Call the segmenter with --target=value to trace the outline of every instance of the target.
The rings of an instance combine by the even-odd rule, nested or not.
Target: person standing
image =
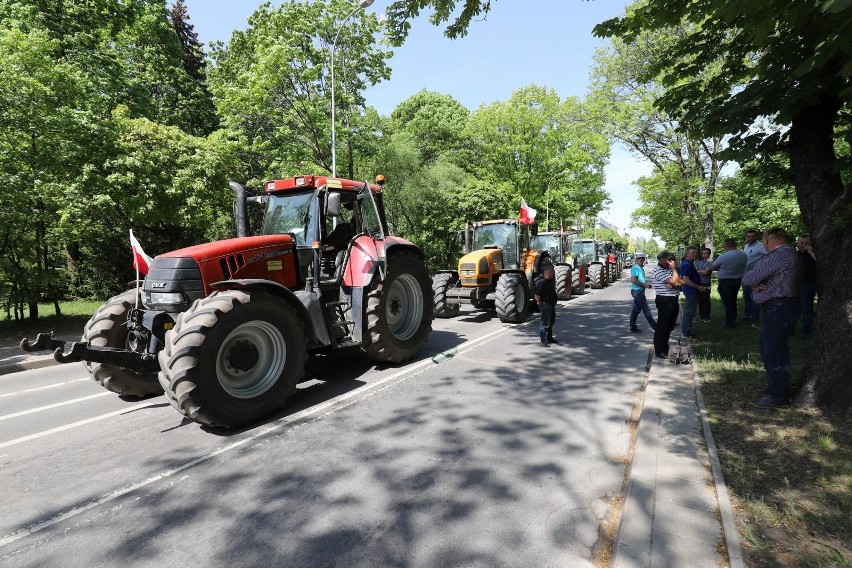
[[[760,259],[764,257],[767,253],[763,243],[758,240],[758,233],[754,230],[750,230],[746,232],[746,243],[743,250],[747,256],[747,263],[744,275],[750,271]],[[745,306],[743,320],[754,322],[758,321],[759,317],[759,309],[757,305],[753,300],[751,287],[744,284],[742,286]]]
[[[685,301],[684,313],[681,322],[681,332],[684,337],[694,337],[691,327],[698,307],[699,294],[704,293],[704,287],[701,283],[701,276],[697,271],[694,263],[698,253],[698,246],[690,246],[687,249],[685,258],[681,264],[680,269],[680,275]]]
[[[555,273],[553,266],[548,266],[543,273],[543,277],[538,279],[535,285],[535,301],[538,303],[540,311],[540,322],[539,333],[542,347],[549,347],[551,343],[557,343],[553,336],[553,327],[555,319],[555,309],[557,302],[557,296],[554,277]]]
[[[699,273],[704,291],[699,294],[698,302],[699,322],[707,323],[710,321],[711,305],[711,282],[712,277],[710,272],[705,273],[701,272],[712,266],[712,251],[706,247],[701,249],[701,259],[694,262],[696,269]]]
[[[800,287],[803,275],[801,257],[790,247],[788,235],[784,229],[776,227],[766,231],[763,236],[763,242],[768,252],[753,268],[744,275],[743,284],[752,288],[755,302],[761,307],[761,325],[759,337],[760,352],[768,377],[766,388],[759,391],[765,396],[752,405],[762,409],[774,408],[789,405],[790,391],[790,358],[788,341],[799,315],[800,307]]]
[[[803,234],[797,240],[797,252],[802,262],[803,270],[803,277],[800,289],[801,311],[802,323],[801,334],[805,339],[810,337],[811,329],[814,316],[814,302],[817,292],[816,257],[812,247],[812,240],[810,234]]]
[[[630,317],[630,331],[634,333],[642,331],[637,325],[637,319],[640,312],[643,313],[648,323],[652,330],[656,330],[656,324],[647,301],[645,293],[646,289],[652,288],[652,285],[646,281],[646,276],[644,267],[647,257],[645,253],[637,253],[635,256],[635,263],[631,269],[631,294],[633,298],[633,305]]]
[[[725,250],[704,272],[708,275],[715,270],[719,270],[717,287],[725,312],[725,328],[734,328],[736,324],[737,312],[737,297],[747,262],[747,256],[745,252],[737,248],[736,241],[732,238],[726,238],[723,245]]]
[[[679,310],[678,300],[681,282],[676,266],[675,255],[669,251],[665,250],[657,254],[658,266],[653,270],[651,278],[656,295],[655,303],[657,308],[657,323],[654,335],[654,344],[655,356],[663,358],[668,357],[670,335],[675,326]]]

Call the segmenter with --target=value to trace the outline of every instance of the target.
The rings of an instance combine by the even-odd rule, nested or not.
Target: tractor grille
[[[160,310],[173,313],[187,310],[194,301],[205,296],[204,288],[199,267],[195,260],[190,257],[156,257],[150,267],[142,288],[145,307],[152,310]],[[157,302],[149,299],[172,294],[179,294],[180,301]]]

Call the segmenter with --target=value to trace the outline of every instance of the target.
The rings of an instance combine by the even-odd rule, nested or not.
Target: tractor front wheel
[[[593,264],[589,266],[589,276],[591,288],[596,289],[600,289],[604,288],[605,284],[605,278],[604,269],[603,265],[599,264]]]
[[[418,256],[408,251],[402,251],[388,256],[385,278],[375,283],[368,296],[366,310],[366,329],[364,335],[364,348],[369,357],[376,361],[398,363],[409,359],[419,352],[430,331],[433,313],[433,297],[427,270]]]
[[[585,266],[580,266],[572,270],[571,286],[573,294],[581,294],[584,292],[585,284]]]
[[[555,280],[557,296],[557,300],[570,300],[572,289],[572,271],[570,266],[564,265],[555,265]]]
[[[126,325],[130,311],[135,307],[138,298],[136,290],[128,290],[110,299],[96,311],[84,327],[82,340],[93,346],[126,349],[129,331]],[[110,391],[126,396],[143,397],[162,394],[163,391],[157,379],[157,373],[137,373],[112,365],[87,361],[85,364],[94,380]]]
[[[180,315],[174,328],[166,333],[166,346],[159,356],[162,371],[159,378],[169,400],[176,409],[190,419],[205,425],[232,428],[255,422],[282,408],[295,389],[298,379],[302,376],[306,354],[306,343],[303,323],[295,311],[282,299],[260,290],[228,290],[217,292],[195,302],[188,311]]]
[[[451,318],[457,316],[460,310],[460,305],[458,301],[448,300],[447,294],[449,289],[453,287],[455,280],[454,274],[448,273],[437,273],[432,280],[432,285],[434,304],[434,315],[438,318]]]
[[[521,323],[525,321],[530,311],[529,286],[525,276],[517,273],[505,273],[499,276],[495,293],[495,305],[498,317],[503,323]]]

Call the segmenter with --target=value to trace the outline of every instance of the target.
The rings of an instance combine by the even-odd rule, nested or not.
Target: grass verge
[[[745,321],[732,330],[723,329],[723,309],[718,297],[714,296],[711,323],[693,323],[693,329],[699,336],[693,342],[693,350],[697,360],[703,394],[726,482],[732,497],[746,565],[752,567],[809,567],[852,566],[852,424],[814,409],[793,407],[789,409],[767,411],[753,408],[750,404],[761,397],[752,391],[765,384],[766,376],[758,350],[758,330]],[[808,347],[808,341],[797,336],[790,340],[793,385],[799,382]]]
[[[74,300],[65,302],[60,302],[61,316],[56,316],[53,304],[39,304],[39,311],[40,317],[35,320],[26,319],[17,321],[13,319],[7,319],[4,313],[0,319],[0,342],[8,343],[13,340],[16,344],[24,335],[33,339],[38,332],[56,331],[57,336],[67,336],[82,335],[83,327],[94,312],[104,302],[100,301]]]

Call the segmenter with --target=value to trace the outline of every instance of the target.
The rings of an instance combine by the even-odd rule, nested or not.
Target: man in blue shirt
[[[747,258],[746,268],[744,274],[747,274],[754,267],[757,262],[767,254],[767,250],[759,239],[757,231],[753,230],[746,231],[746,243],[743,250],[746,254]],[[753,301],[751,286],[746,285],[744,281],[742,287],[745,306],[743,320],[755,322],[759,320],[759,306]]]
[[[682,288],[685,298],[685,303],[684,312],[681,325],[682,335],[685,337],[694,337],[691,327],[696,313],[699,298],[699,294],[704,292],[704,287],[701,283],[701,277],[695,267],[694,262],[698,254],[698,246],[690,246],[687,250],[685,258],[680,267],[680,275],[682,282]]]
[[[634,333],[642,331],[637,325],[637,319],[640,312],[643,313],[651,329],[656,329],[656,322],[649,307],[645,294],[646,289],[652,288],[651,284],[646,282],[646,275],[644,267],[647,258],[645,253],[637,253],[635,256],[635,263],[631,269],[631,294],[634,300],[630,318],[630,331]]]

